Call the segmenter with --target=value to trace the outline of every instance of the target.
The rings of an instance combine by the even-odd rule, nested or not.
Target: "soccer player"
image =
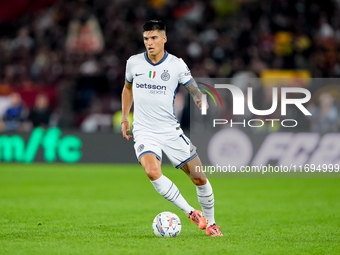
[[[174,113],[174,100],[180,83],[188,90],[199,109],[202,105],[202,94],[183,60],[174,56],[165,51],[164,46],[167,40],[164,22],[157,20],[152,20],[145,23],[142,30],[146,52],[132,56],[127,60],[125,83],[122,94],[122,117],[121,121],[123,137],[129,140],[132,136],[126,132],[130,130],[128,117],[133,101],[134,103],[133,134],[135,143],[134,147],[137,158],[144,169],[151,182],[159,194],[185,212],[191,220],[197,224],[200,229],[206,229],[206,234],[210,236],[222,236],[219,226],[215,225],[214,212],[214,197],[211,185],[203,173],[199,176],[193,171],[196,166],[202,166],[196,152],[196,148],[184,134]],[[166,154],[173,166],[182,169],[189,177],[196,186],[198,199],[203,211],[196,210],[188,204],[172,181],[162,174],[161,168],[162,152]]]

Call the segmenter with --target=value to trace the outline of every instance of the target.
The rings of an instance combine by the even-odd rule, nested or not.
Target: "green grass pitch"
[[[188,220],[182,212],[159,195],[148,180],[142,168],[138,165],[85,165],[39,164],[25,165],[0,163],[0,254],[26,254],[168,254],[332,254],[340,254],[340,179],[210,179],[215,193],[215,217],[224,235],[223,237],[209,237],[195,225]],[[155,216],[161,211],[171,211],[177,214],[182,222],[182,230],[178,238],[159,238],[154,235],[151,225]],[[199,208],[195,188],[184,173],[169,166],[163,166],[163,173],[174,181],[183,195],[192,206]]]

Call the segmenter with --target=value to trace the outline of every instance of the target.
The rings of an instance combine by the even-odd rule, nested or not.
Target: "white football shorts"
[[[150,153],[154,154],[162,162],[162,152],[164,152],[174,167],[179,168],[186,164],[197,156],[196,147],[191,143],[190,139],[186,137],[181,128],[171,133],[161,134],[138,132],[138,135],[134,136],[134,140],[135,142],[134,147],[137,159],[140,163],[140,158],[144,155]]]

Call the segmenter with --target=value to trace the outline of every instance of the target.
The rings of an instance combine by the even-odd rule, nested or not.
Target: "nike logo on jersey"
[[[137,74],[136,72],[135,76],[145,75],[143,74],[145,73]]]

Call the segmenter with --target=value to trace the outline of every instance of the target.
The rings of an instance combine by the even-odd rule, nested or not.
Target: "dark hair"
[[[146,32],[144,31],[149,31],[158,30],[165,31],[166,29],[166,27],[163,21],[159,20],[150,20],[146,22],[143,27],[142,33]]]

